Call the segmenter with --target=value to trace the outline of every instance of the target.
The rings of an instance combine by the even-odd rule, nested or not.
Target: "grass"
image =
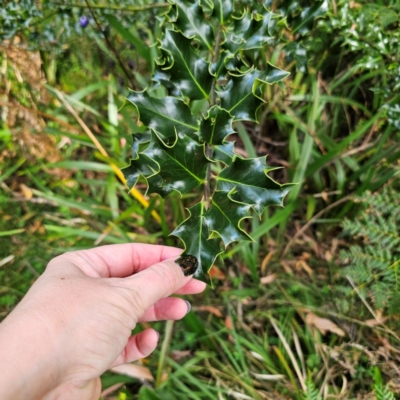
[[[123,384],[107,398],[132,399],[160,398],[165,399],[362,399],[372,394],[376,385],[383,391],[384,385],[396,377],[395,366],[399,346],[395,319],[388,324],[373,324],[364,300],[356,296],[342,299],[337,287],[344,284],[339,276],[339,249],[348,246],[340,235],[339,221],[357,214],[357,206],[351,198],[387,185],[395,185],[400,151],[397,129],[390,123],[383,104],[396,103],[398,96],[387,100],[367,88],[382,83],[384,68],[367,71],[349,63],[349,59],[357,60],[357,55],[344,47],[338,53],[313,64],[310,75],[297,72],[293,65],[284,90],[269,87],[266,96],[268,102],[260,117],[261,129],[240,122],[236,126],[238,147],[250,156],[269,154],[267,164],[285,167],[270,174],[275,180],[299,182],[287,197],[284,208],[267,209],[261,221],[254,217],[251,221],[254,243],[231,244],[214,279],[215,288],[191,299],[194,310],[181,321],[153,324],[162,334],[162,345],[152,356],[142,362],[155,377],[146,390],[141,380],[108,372],[102,377],[104,389]],[[168,233],[183,220],[190,197],[171,196],[166,199],[143,197],[144,185],[130,196],[118,171],[128,161],[130,133],[143,130],[127,109],[121,111],[127,89],[117,82],[122,73],[115,56],[101,37],[93,31],[68,44],[68,55],[52,53],[42,60],[49,84],[37,87],[34,82],[41,79],[41,71],[18,70],[20,63],[1,47],[3,61],[0,105],[3,111],[0,147],[0,316],[5,317],[43,270],[50,259],[61,252],[111,243],[138,242],[180,244]],[[124,57],[133,57],[140,66],[130,76],[138,90],[149,84],[149,71],[153,69],[156,54],[153,47],[141,45],[139,32],[144,29],[151,44],[156,40],[144,21],[128,29],[111,17],[113,43]],[[324,323],[313,316],[323,317],[346,333],[343,337],[328,329],[322,334]],[[115,61],[114,70],[106,75],[105,57]],[[28,57],[25,49],[17,49],[19,59]],[[128,52],[124,43],[133,44],[137,49]],[[19,115],[14,110],[29,110]]]

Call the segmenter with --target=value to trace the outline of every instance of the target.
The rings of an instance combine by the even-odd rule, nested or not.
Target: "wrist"
[[[22,315],[17,309],[0,324],[0,364],[2,372],[0,375],[0,398],[5,400],[8,399],[41,399],[55,387],[59,384],[60,373],[57,367],[56,353],[54,347],[51,343],[54,339],[38,321],[33,316],[27,315]]]

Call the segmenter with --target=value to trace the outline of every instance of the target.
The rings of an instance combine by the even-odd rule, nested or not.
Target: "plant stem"
[[[173,331],[174,321],[170,320],[168,320],[165,325],[164,339],[162,345],[160,353],[159,361],[158,365],[156,378],[155,385],[156,388],[160,386],[162,379],[162,374],[170,344],[172,336]]]
[[[130,74],[126,68],[119,55],[119,54],[111,42],[108,38],[106,33],[105,32],[101,27],[93,11],[93,7],[89,4],[89,0],[85,0],[88,9],[89,9],[93,19],[95,21],[96,25],[102,34],[108,47],[112,52],[116,58],[120,66],[128,80],[132,88],[134,87],[134,82]]]
[[[85,8],[112,10],[116,10],[134,12],[144,11],[146,10],[158,8],[165,8],[171,5],[167,3],[158,3],[141,6],[121,7],[113,5],[89,5],[91,6],[80,4],[73,3],[68,5],[71,7],[81,8]],[[52,4],[58,5],[62,5],[64,4],[57,3],[53,3]]]
[[[208,163],[207,167],[206,176],[206,182],[204,186],[204,201],[206,210],[210,206],[211,192],[210,179],[211,181],[211,163]],[[212,63],[216,63],[218,61],[220,45],[221,37],[221,27],[222,26],[218,25],[216,39],[213,51],[212,59]],[[217,76],[213,81],[212,84],[210,96],[210,104],[211,106],[215,105],[216,101],[216,93],[215,89]],[[207,159],[211,159],[212,153],[212,146],[210,143],[206,143],[205,151]]]

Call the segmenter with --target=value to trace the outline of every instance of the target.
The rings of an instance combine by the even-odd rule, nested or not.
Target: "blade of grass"
[[[108,154],[101,144],[94,135],[84,122],[72,107],[66,100],[61,92],[56,89],[53,89],[61,101],[67,109],[74,117],[85,132],[93,142],[96,146],[99,151],[103,156],[109,158]],[[135,197],[146,209],[150,204],[136,188],[131,188],[130,192],[134,198]],[[123,184],[126,186],[126,180],[121,170],[113,163],[109,163],[114,172]],[[152,214],[155,220],[159,223],[162,222],[158,213],[153,209]]]
[[[270,321],[274,329],[278,335],[285,349],[288,354],[301,386],[303,390],[306,390],[306,387],[304,379],[301,373],[300,369],[292,351],[283,334],[276,323],[276,322],[272,316],[270,314]]]

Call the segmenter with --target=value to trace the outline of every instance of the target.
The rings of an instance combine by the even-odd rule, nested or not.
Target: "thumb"
[[[175,259],[170,259],[154,264],[146,269],[132,276],[123,279],[123,283],[135,292],[137,302],[143,313],[160,299],[170,296],[188,283],[192,278],[192,276],[185,276],[180,266],[176,263]]]

